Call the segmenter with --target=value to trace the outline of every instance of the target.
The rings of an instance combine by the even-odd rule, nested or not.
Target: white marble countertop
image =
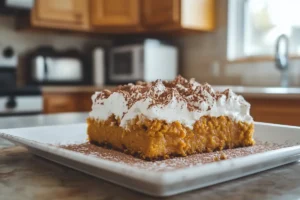
[[[105,89],[110,89],[115,87],[116,86],[111,86],[107,85],[103,86],[96,86],[90,85],[92,86],[42,86],[41,89],[43,93],[94,93],[95,91],[99,91]]]
[[[296,88],[288,87],[290,88],[278,87],[260,87],[240,86],[234,86],[226,85],[222,86],[218,85],[213,86],[213,88],[217,91],[223,91],[229,88],[234,92],[242,95],[246,97],[263,98],[300,98],[300,88]]]
[[[0,199],[10,200],[11,199],[20,199],[24,200],[35,199],[99,199],[126,199],[130,200],[147,199],[157,199],[127,189],[63,166],[30,154],[26,149],[12,144],[0,138]],[[206,199],[212,200],[219,199],[241,200],[254,199],[299,199],[300,193],[300,163],[296,162],[291,164],[235,180],[198,190],[167,198],[171,200],[176,200],[187,199],[191,200]],[[0,129],[61,124],[80,123],[85,121],[88,113],[71,113],[67,114],[41,115],[27,117],[8,117],[0,118]]]

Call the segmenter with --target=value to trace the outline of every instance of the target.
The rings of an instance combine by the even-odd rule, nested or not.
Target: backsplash
[[[101,39],[95,37],[91,37],[75,36],[71,34],[61,33],[42,32],[24,31],[16,31],[14,25],[14,18],[9,16],[0,16],[0,45],[9,45],[14,48],[16,52],[21,53],[25,52],[28,50],[33,49],[39,46],[44,45],[50,45],[57,49],[74,48],[79,49],[77,50],[82,50],[85,45],[90,43],[93,44],[109,44],[110,42],[109,40]]]
[[[194,77],[201,82],[208,82],[214,84],[222,84],[222,82],[219,78],[222,74],[222,68],[223,64],[226,60],[227,33],[227,0],[222,0],[216,1],[216,24],[217,29],[212,32],[205,32],[195,35],[187,35],[180,40],[181,52],[182,52],[181,59],[181,71],[184,76],[188,78]]]
[[[228,64],[224,66],[224,72],[220,78],[225,80],[230,79],[236,80],[236,82],[232,84],[236,85],[259,86],[280,86],[281,75],[279,70],[275,66],[275,62],[269,62],[249,63],[244,63]],[[295,87],[300,86],[300,60],[291,60],[290,63],[289,70],[288,68],[290,86]]]

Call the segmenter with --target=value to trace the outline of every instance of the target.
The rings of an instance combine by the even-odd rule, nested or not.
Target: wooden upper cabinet
[[[31,16],[31,21],[33,25],[54,28],[77,29],[89,29],[89,1],[85,0],[36,0],[35,5],[32,11]]]
[[[139,25],[140,21],[140,0],[91,0],[91,23],[93,26],[100,27],[102,26],[107,27],[130,27]]]
[[[208,0],[35,0],[35,5],[31,13],[31,24],[36,27],[43,27],[85,31],[105,33],[123,33],[162,32],[175,31],[179,32],[188,30],[195,31],[210,31],[214,29],[215,25],[215,3],[217,2],[220,6],[224,6],[224,1]]]
[[[208,31],[213,30],[215,26],[215,0],[143,0],[143,8],[142,12],[143,20],[143,24],[147,27],[156,27],[160,30],[185,30]]]
[[[216,4],[216,0],[181,0],[181,26],[186,29],[197,30],[212,31],[215,27]],[[225,1],[217,1],[218,5],[218,7],[224,6],[223,4],[227,2]]]
[[[180,0],[144,0],[143,3],[143,24],[147,26],[160,26],[178,24],[180,23]]]

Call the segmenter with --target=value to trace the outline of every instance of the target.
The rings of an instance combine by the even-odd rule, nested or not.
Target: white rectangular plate
[[[265,142],[281,144],[290,144],[295,146],[284,148],[237,158],[179,169],[167,171],[153,171],[126,164],[99,158],[95,156],[91,156],[57,147],[56,144],[80,144],[86,142],[86,124],[80,124],[53,126],[28,128],[8,129],[0,130],[0,137],[21,145],[25,146],[35,154],[61,164],[81,171],[131,189],[154,196],[168,196],[230,180],[272,168],[299,160],[300,156],[300,147],[298,144],[300,141],[300,128],[288,126],[260,123],[255,123],[255,139]]]

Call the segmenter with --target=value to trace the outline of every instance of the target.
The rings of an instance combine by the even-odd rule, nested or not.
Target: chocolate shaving
[[[232,159],[246,156],[275,150],[291,146],[294,146],[291,144],[285,144],[265,143],[258,141],[256,145],[248,147],[244,147],[233,149],[227,149],[222,151],[218,151],[209,153],[201,153],[192,155],[185,157],[177,157],[165,160],[161,160],[152,162],[146,161],[117,151],[104,148],[88,143],[69,145],[65,145],[59,147],[84,154],[88,156],[92,156],[97,157],[101,159],[108,160],[130,166],[148,170],[149,171],[167,171],[191,167],[210,163],[215,162],[219,162],[223,160]]]

